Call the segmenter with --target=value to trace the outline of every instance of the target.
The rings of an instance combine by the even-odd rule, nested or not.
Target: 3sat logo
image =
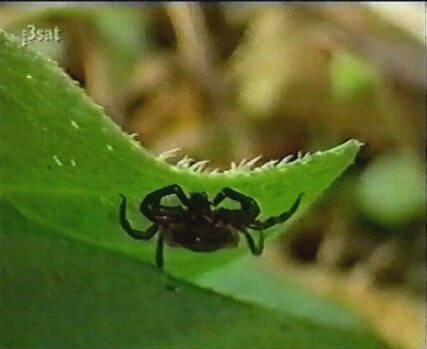
[[[39,28],[33,24],[28,24],[22,31],[22,46],[27,46],[29,42],[53,42],[53,41],[57,42],[61,41],[61,29],[57,26],[50,28]]]

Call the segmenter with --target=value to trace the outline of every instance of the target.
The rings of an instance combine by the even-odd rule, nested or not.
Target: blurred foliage
[[[237,100],[242,111],[245,115],[261,118],[271,117],[278,105],[279,100],[286,83],[289,79],[291,73],[290,69],[291,65],[286,63],[291,60],[291,58],[287,43],[291,39],[283,35],[287,28],[288,20],[286,12],[282,11],[278,11],[273,8],[266,7],[260,10],[256,17],[252,20],[244,38],[236,51],[232,60],[232,65],[236,81],[236,88],[239,93]]]
[[[346,52],[335,52],[331,61],[331,83],[334,95],[338,98],[351,101],[357,100],[360,95],[373,93],[373,91],[376,78],[375,77],[376,73],[372,67],[370,67],[368,63],[353,55]]]
[[[228,167],[229,162],[262,154],[267,159],[282,157],[290,153],[327,148],[350,138],[359,139],[365,143],[357,163],[290,237],[283,240],[274,253],[280,253],[281,259],[273,261],[272,268],[298,271],[297,280],[315,289],[335,285],[340,277],[349,277],[343,284],[355,286],[349,279],[357,274],[356,285],[364,285],[366,291],[357,296],[375,294],[377,299],[370,300],[372,314],[368,318],[392,344],[409,349],[421,347],[420,312],[424,291],[425,244],[423,214],[425,202],[422,180],[424,167],[425,77],[424,4],[379,5],[370,4],[322,5],[274,4],[264,5],[192,4],[174,4],[135,6],[68,6],[49,8],[8,4],[0,6],[0,26],[18,34],[30,22],[46,27],[59,25],[63,31],[61,43],[30,43],[34,47],[52,56],[128,132],[135,132],[143,145],[155,153],[178,147],[194,158],[211,160],[213,166]],[[364,301],[352,293],[344,301],[349,304],[354,301],[362,314],[365,310]],[[304,271],[311,268],[323,277],[304,278]],[[387,292],[393,292],[390,298],[382,296]],[[388,310],[394,316],[383,316]],[[310,280],[320,280],[315,286]]]
[[[409,153],[402,153],[400,154],[387,154],[377,158],[364,172],[360,178],[357,186],[360,205],[366,215],[379,224],[388,228],[402,229],[403,225],[416,221],[422,218],[424,214],[424,176],[423,169],[415,156]]]

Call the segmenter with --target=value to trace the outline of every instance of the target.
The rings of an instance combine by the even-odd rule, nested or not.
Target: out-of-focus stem
[[[188,70],[194,82],[208,98],[212,113],[215,117],[224,126],[224,131],[229,133],[225,136],[230,137],[232,143],[232,156],[238,158],[249,155],[253,146],[249,136],[250,130],[240,121],[231,105],[229,90],[225,82],[222,78],[223,74],[214,65],[216,55],[205,22],[204,16],[200,6],[196,3],[180,3],[179,5],[173,4],[166,5],[167,11],[176,32],[178,46],[178,50],[181,56],[186,69]]]

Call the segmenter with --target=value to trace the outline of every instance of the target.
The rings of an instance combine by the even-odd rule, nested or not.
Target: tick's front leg
[[[156,233],[158,229],[158,225],[156,224],[152,225],[147,231],[140,231],[133,228],[130,223],[126,216],[127,204],[126,197],[121,194],[122,200],[120,207],[119,217],[120,223],[122,227],[128,235],[135,239],[144,240],[148,240],[152,238]]]
[[[216,206],[226,198],[228,198],[239,203],[241,207],[240,210],[228,210],[234,212],[243,211],[242,213],[245,218],[245,220],[250,221],[255,219],[260,213],[260,209],[256,201],[250,197],[245,195],[230,188],[223,188],[221,192],[216,196],[213,202],[213,205]]]
[[[250,228],[256,230],[263,230],[271,227],[275,225],[280,223],[284,223],[286,221],[295,213],[299,206],[303,196],[303,193],[299,194],[299,195],[297,199],[289,210],[277,216],[268,218],[264,222],[256,221],[254,223],[250,224]]]
[[[176,184],[173,184],[154,191],[146,196],[142,202],[140,206],[140,211],[148,218],[153,221],[155,221],[157,216],[163,215],[161,209],[164,208],[161,204],[161,200],[166,196],[171,195],[176,195],[182,203],[186,206],[188,205],[188,199],[180,186]]]

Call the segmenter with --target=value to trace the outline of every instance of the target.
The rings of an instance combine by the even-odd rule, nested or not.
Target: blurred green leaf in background
[[[417,159],[413,154],[403,152],[399,154],[388,154],[378,158],[375,162],[370,165],[360,178],[357,190],[360,205],[365,214],[379,224],[387,228],[398,228],[408,223],[422,218],[425,212],[424,177],[423,169]]]
[[[350,53],[346,52],[336,52],[333,56],[330,69],[331,79],[331,85],[333,92],[333,94],[336,98],[348,101],[354,100],[362,96],[371,94],[374,90],[374,86],[378,79],[374,67],[365,60]]]

